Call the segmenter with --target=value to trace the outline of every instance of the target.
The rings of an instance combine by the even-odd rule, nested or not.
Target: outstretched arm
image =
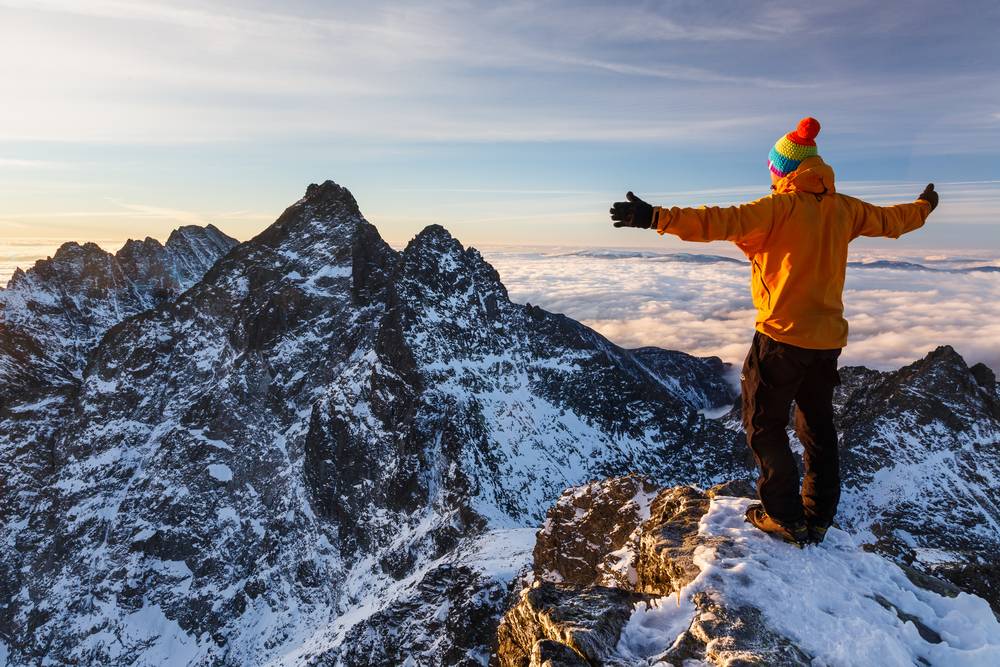
[[[931,182],[915,202],[884,207],[874,205],[852,198],[846,199],[852,207],[853,230],[852,239],[860,236],[897,238],[901,235],[921,227],[928,216],[938,203],[938,195]]]
[[[703,206],[698,208],[662,207],[653,207],[653,225],[660,234],[670,233],[679,237],[683,240],[705,242],[719,240],[726,240],[745,245],[758,245],[769,235],[775,220],[775,202],[774,197],[768,196],[749,203],[728,207]]]
[[[764,240],[772,228],[775,215],[775,201],[769,196],[750,203],[729,207],[669,208],[652,206],[635,196],[631,191],[626,194],[627,201],[615,203],[609,211],[616,227],[654,228],[661,234],[670,233],[689,241],[729,240],[737,243],[755,245]]]

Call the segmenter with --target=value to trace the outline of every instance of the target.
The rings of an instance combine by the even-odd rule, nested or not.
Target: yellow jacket
[[[846,346],[849,325],[843,316],[842,290],[844,286],[849,242],[859,236],[896,238],[922,226],[930,211],[930,205],[922,199],[912,203],[881,207],[835,192],[833,169],[817,157],[804,159],[796,170],[776,183],[773,194],[749,203],[731,207],[668,208],[654,207],[653,225],[660,234],[670,233],[689,241],[730,240],[750,258],[752,267],[751,290],[754,304],[757,309],[756,329],[775,340],[810,349],[831,349]]]

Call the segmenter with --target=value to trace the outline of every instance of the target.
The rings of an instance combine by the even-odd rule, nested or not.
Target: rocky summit
[[[498,630],[498,660],[503,667],[586,667],[590,665],[864,665],[991,665],[1000,660],[1000,625],[986,601],[862,550],[854,537],[833,527],[822,544],[798,548],[761,533],[742,518],[750,499],[725,495],[745,485],[721,485],[706,492],[685,485],[655,491],[648,479],[626,476],[567,490],[552,508],[537,539],[532,578],[503,619]]]
[[[685,589],[704,572],[698,550],[716,543],[690,528],[709,515],[722,532],[738,505],[713,505],[698,489],[753,476],[736,413],[708,419],[735,400],[724,363],[653,348],[625,350],[569,317],[511,301],[496,271],[474,250],[432,224],[400,251],[386,245],[347,189],[329,181],[312,186],[265,231],[238,245],[213,228],[181,228],[163,246],[147,238],[111,255],[92,245],[68,245],[0,289],[0,462],[6,472],[0,492],[0,663],[251,665],[471,665],[503,660],[579,659],[583,645],[531,629],[556,623],[532,610],[568,601],[595,620],[592,660],[647,660],[675,626],[650,624],[647,648],[613,643],[635,619],[635,604],[664,609],[658,600],[676,588],[711,596],[711,588]],[[907,567],[914,576],[943,579],[998,606],[996,571],[1000,397],[990,369],[968,366],[948,347],[894,373],[845,368],[837,402],[844,442],[845,505],[840,535]],[[820,655],[763,615],[755,646],[768,655]],[[738,607],[713,598],[698,608],[732,625]],[[703,660],[712,634],[707,629],[677,656]],[[883,591],[885,601],[923,620],[899,591]],[[951,627],[920,621],[945,638]],[[725,557],[752,558],[750,547]],[[519,594],[526,577],[540,584]]]

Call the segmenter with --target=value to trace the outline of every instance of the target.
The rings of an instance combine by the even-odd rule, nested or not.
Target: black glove
[[[939,195],[934,189],[934,183],[929,183],[924,190],[918,197],[917,199],[927,201],[930,205],[932,211],[937,207],[939,200]]]
[[[653,214],[653,206],[635,196],[630,190],[626,195],[627,201],[614,203],[610,210],[611,218],[614,222],[614,227],[632,227],[648,229],[652,226]]]

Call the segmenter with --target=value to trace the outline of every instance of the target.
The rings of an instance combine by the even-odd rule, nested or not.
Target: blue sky
[[[995,2],[845,2],[805,4],[731,2],[590,3],[566,2],[527,3],[141,2],[112,0],[0,0],[0,239],[30,238],[122,240],[131,236],[164,236],[177,224],[213,222],[239,239],[250,238],[299,197],[308,183],[330,178],[352,189],[367,216],[391,242],[404,242],[426,224],[440,222],[470,244],[668,245],[677,242],[609,228],[607,206],[629,188],[657,204],[733,203],[767,193],[766,152],[807,113],[821,120],[820,153],[837,169],[841,190],[880,203],[909,200],[933,179],[943,198],[930,224],[902,244],[927,248],[1000,248],[1000,6]]]

